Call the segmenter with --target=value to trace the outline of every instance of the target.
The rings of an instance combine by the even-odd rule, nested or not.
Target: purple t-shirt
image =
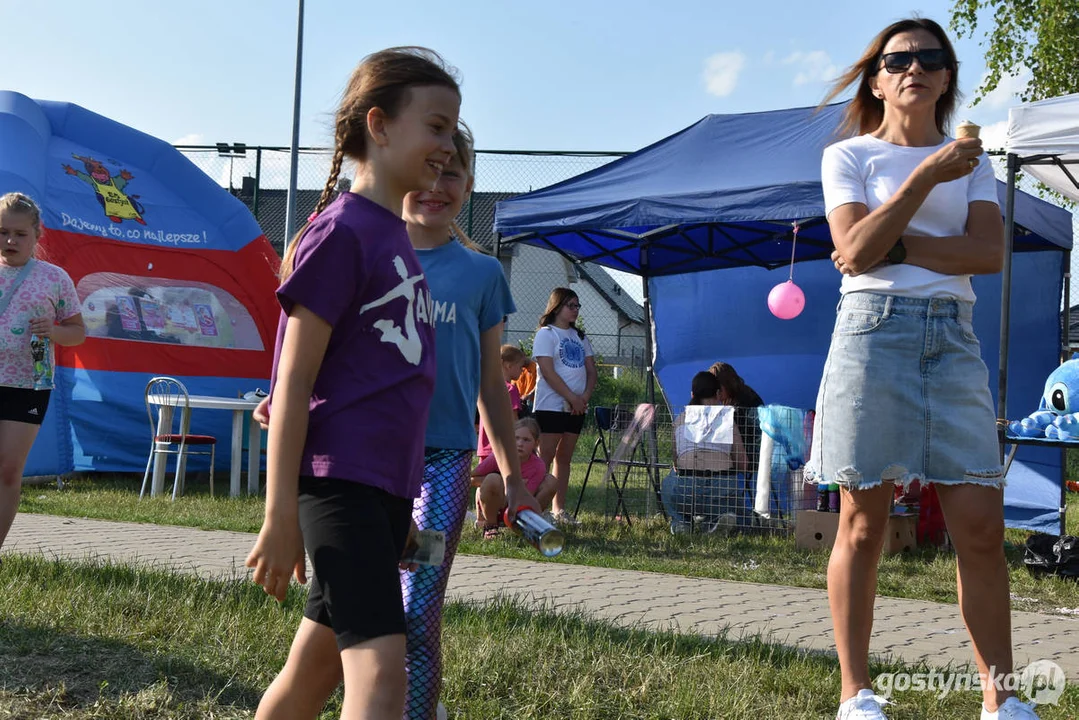
[[[385,208],[357,194],[343,193],[312,222],[297,246],[293,272],[276,292],[283,309],[278,326],[271,388],[275,385],[287,313],[296,303],[307,308],[333,326],[332,334],[311,395],[309,425],[300,474],[362,482],[403,498],[418,497],[424,468],[424,438],[436,369],[431,296],[420,265],[409,240],[404,221]]]

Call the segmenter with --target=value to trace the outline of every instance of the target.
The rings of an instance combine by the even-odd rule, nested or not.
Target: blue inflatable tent
[[[191,393],[235,397],[240,392],[267,387],[278,313],[275,297],[277,256],[248,209],[169,144],[70,103],[37,101],[17,93],[0,91],[0,194],[16,190],[34,197],[42,207],[45,230],[38,247],[39,256],[64,268],[75,283],[87,329],[87,341],[77,348],[57,348],[56,389],[24,474],[49,475],[74,471],[142,472],[150,447],[150,430],[142,392],[153,374],[180,377]],[[229,413],[194,413],[191,431],[229,438]],[[228,464],[229,452],[218,453],[219,464]],[[204,468],[193,458],[189,468]]]
[[[645,307],[654,335],[654,369],[668,398],[678,405],[687,396],[691,375],[718,360],[730,361],[768,403],[813,408],[838,302],[839,279],[828,258],[833,247],[825,218],[820,176],[821,151],[836,138],[841,105],[734,115],[711,115],[678,133],[619,160],[559,184],[497,203],[495,227],[502,243],[523,242],[552,249],[575,262],[594,262],[645,277]],[[1060,304],[1062,281],[1072,242],[1072,218],[1068,212],[1031,196],[1016,193],[1013,286],[1009,404],[1019,415],[1036,406],[1045,378],[1058,363],[1061,345]],[[1005,501],[1008,526],[1056,532],[1062,468],[1059,451],[1023,447],[1011,469]],[[991,377],[996,378],[999,366],[1001,276],[975,278],[979,302],[974,319]],[[794,223],[798,223],[794,278],[806,293],[806,310],[793,321],[778,321],[765,307],[769,288],[788,278]],[[1000,182],[997,191],[1003,208],[1007,187]]]

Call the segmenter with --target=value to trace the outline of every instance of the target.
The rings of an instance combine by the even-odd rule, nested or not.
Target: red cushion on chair
[[[212,436],[200,435],[187,435],[186,437],[178,434],[167,434],[165,435],[159,435],[155,437],[155,442],[164,442],[174,444],[178,444],[182,442],[189,445],[211,445],[216,444],[216,438]]]

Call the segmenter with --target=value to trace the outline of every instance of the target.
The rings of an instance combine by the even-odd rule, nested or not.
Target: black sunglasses
[[[882,54],[878,70],[885,69],[888,73],[895,74],[905,72],[912,66],[914,59],[918,60],[920,67],[927,72],[939,71],[946,68],[948,64],[948,57],[946,51],[941,48],[913,51],[902,51]]]

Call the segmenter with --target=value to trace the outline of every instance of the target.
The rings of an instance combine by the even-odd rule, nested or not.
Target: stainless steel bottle
[[[564,545],[564,534],[541,515],[523,506],[518,508],[515,520],[512,524],[508,521],[508,508],[505,514],[506,525],[523,536],[526,541],[535,547],[546,557],[554,557],[562,552]]]

